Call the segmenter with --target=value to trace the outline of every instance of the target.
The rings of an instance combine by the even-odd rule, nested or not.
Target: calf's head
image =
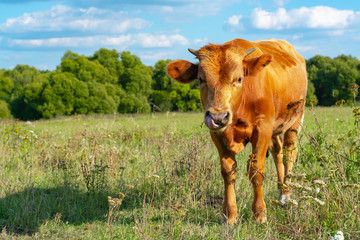
[[[173,79],[181,83],[189,83],[197,79],[200,84],[201,101],[205,112],[204,121],[206,125],[210,130],[217,131],[225,130],[228,125],[231,124],[233,115],[239,105],[240,100],[242,93],[242,86],[245,78],[252,76],[256,76],[265,66],[271,62],[271,55],[264,54],[256,57],[250,58],[250,54],[256,50],[255,48],[246,49],[233,44],[216,45],[211,44],[201,48],[200,50],[195,50],[189,49],[190,52],[195,55],[200,63],[194,64],[185,60],[179,60],[171,62],[167,66],[167,74]]]

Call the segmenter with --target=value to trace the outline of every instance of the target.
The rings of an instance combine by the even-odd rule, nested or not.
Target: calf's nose
[[[228,111],[219,113],[213,113],[209,111],[207,111],[205,115],[205,121],[204,121],[206,125],[207,126],[211,129],[218,129],[226,125],[227,124],[229,120],[230,114]]]

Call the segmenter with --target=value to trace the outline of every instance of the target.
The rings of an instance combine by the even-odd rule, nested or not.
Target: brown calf
[[[266,206],[263,198],[262,187],[264,178],[266,153],[269,148],[273,156],[278,175],[278,187],[280,195],[280,203],[285,204],[290,199],[291,191],[283,185],[289,180],[286,176],[290,173],[297,154],[296,140],[304,114],[304,108],[307,89],[307,77],[305,61],[288,42],[282,40],[250,41],[236,39],[220,45],[209,44],[197,51],[188,49],[200,61],[197,65],[184,60],[178,60],[170,63],[167,67],[168,76],[181,83],[188,83],[196,79],[200,82],[201,101],[205,111],[204,122],[210,130],[211,137],[216,146],[220,156],[221,172],[224,180],[225,192],[223,211],[229,223],[234,223],[237,216],[237,207],[234,186],[237,169],[235,155],[245,148],[246,143],[252,143],[252,154],[248,162],[248,175],[254,190],[254,198],[252,206],[252,211],[258,223],[266,222]],[[284,134],[283,141],[280,136]]]

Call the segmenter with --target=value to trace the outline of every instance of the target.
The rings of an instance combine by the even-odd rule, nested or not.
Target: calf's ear
[[[264,54],[258,57],[248,59],[243,61],[244,73],[245,71],[246,75],[254,76],[267,66],[272,60],[272,55],[268,54]]]
[[[168,64],[166,68],[167,72],[167,75],[173,79],[181,83],[189,83],[193,81],[197,78],[198,70],[198,65],[192,63],[185,60],[178,60],[172,62]]]

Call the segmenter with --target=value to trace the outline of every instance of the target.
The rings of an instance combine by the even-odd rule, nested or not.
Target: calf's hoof
[[[291,195],[280,195],[279,200],[279,204],[282,206],[286,206],[290,203],[288,202],[291,201]]]
[[[226,218],[228,217],[224,216],[221,222],[222,225],[228,225],[226,224],[230,225],[234,225],[236,221],[236,217],[230,218]]]
[[[262,209],[258,210],[258,211],[254,213],[254,215],[256,222],[260,224],[267,223],[266,209],[265,211],[265,209]]]

